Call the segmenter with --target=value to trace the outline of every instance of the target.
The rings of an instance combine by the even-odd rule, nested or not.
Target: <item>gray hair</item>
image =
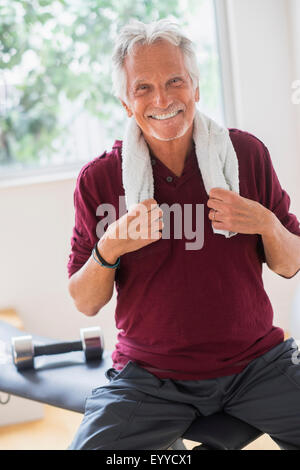
[[[124,26],[121,30],[116,42],[112,58],[112,79],[113,85],[112,89],[113,95],[119,98],[127,104],[128,103],[127,88],[127,79],[126,72],[123,65],[126,55],[131,53],[134,45],[137,44],[143,45],[145,44],[149,45],[154,43],[155,41],[164,39],[181,48],[183,55],[184,63],[192,81],[192,83],[195,91],[197,87],[200,79],[196,56],[194,49],[194,43],[185,35],[181,32],[179,26],[175,23],[167,19],[164,19],[146,24],[133,18],[130,23]]]

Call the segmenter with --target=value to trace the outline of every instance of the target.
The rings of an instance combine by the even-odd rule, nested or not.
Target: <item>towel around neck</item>
[[[195,112],[193,136],[198,164],[201,171],[203,182],[208,195],[211,189],[216,187],[225,189],[239,193],[239,176],[238,159],[230,138],[228,129],[221,126],[196,108]],[[123,140],[122,153],[122,180],[125,193],[125,200],[128,211],[133,205],[150,198],[154,198],[154,181],[150,155],[148,146],[143,136],[141,129],[137,124],[133,116],[131,117],[127,126]],[[218,229],[212,226],[214,233],[223,235],[227,238],[236,235],[236,232]]]

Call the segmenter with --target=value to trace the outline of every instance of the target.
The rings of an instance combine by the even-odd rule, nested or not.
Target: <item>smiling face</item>
[[[199,87],[194,91],[191,79],[186,69],[181,49],[165,40],[160,40],[150,45],[135,45],[134,54],[126,56],[124,63],[125,71],[127,75],[127,84],[128,104],[122,103],[127,111],[129,117],[133,116],[141,129],[148,142],[155,140],[164,141],[171,141],[183,137],[189,130],[191,134],[195,111],[195,102],[199,100]]]

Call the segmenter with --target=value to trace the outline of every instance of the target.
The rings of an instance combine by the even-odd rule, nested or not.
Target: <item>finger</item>
[[[157,205],[153,205],[148,212],[148,213],[152,213],[156,215],[155,216],[159,215],[160,216],[164,215],[163,214],[163,212],[161,208]]]
[[[157,204],[157,202],[154,198],[150,198],[145,200],[144,200],[139,203],[141,204],[145,204],[143,205],[150,206],[152,204]]]
[[[216,210],[212,209],[209,211],[208,217],[209,215],[209,218],[213,220],[217,215],[218,213]]]
[[[148,226],[149,229],[154,231],[162,229],[164,227],[164,223],[162,219],[161,218],[157,218],[157,219],[149,221]]]
[[[215,220],[213,221],[212,222],[212,226],[215,228],[225,230],[229,230],[225,223],[225,222]]]
[[[224,200],[228,199],[229,196],[230,198],[230,194],[232,191],[226,189],[215,187],[216,188],[212,188],[209,193],[209,197],[212,198],[221,200],[225,201]]]
[[[149,212],[159,206],[156,200],[152,198],[145,200],[139,203],[146,207]]]
[[[208,216],[210,220],[213,220],[215,216],[214,213],[215,215],[215,211],[214,210],[210,210]]]
[[[130,209],[130,213],[127,215],[132,219],[133,219],[137,217],[142,217],[152,213],[156,214],[157,211],[162,211],[156,203],[147,204],[141,203],[139,203],[135,205]],[[150,200],[153,201],[155,200]]]
[[[149,219],[154,220],[158,219],[163,217],[163,212],[158,206],[151,211],[148,212],[148,215]]]
[[[224,203],[225,202],[214,199],[209,199],[207,202],[207,206],[210,208],[217,210],[221,210],[224,206]]]
[[[162,219],[160,219],[159,224],[159,228],[162,229],[164,228],[164,223]]]

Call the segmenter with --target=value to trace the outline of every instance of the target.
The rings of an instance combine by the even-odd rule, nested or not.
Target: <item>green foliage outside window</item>
[[[122,139],[125,120],[125,113],[118,100],[111,94],[111,58],[115,38],[119,29],[133,17],[147,23],[162,18],[172,18],[188,30],[188,25],[185,15],[185,9],[180,0],[84,0],[1,0],[0,12],[0,165],[4,167],[17,162],[25,167],[38,165],[42,158],[50,163],[52,156],[63,149],[65,140],[72,130],[72,122],[82,110],[96,116],[111,140]],[[218,58],[210,44],[202,44],[207,58],[200,69],[201,77],[201,97],[205,96],[206,106],[217,107],[219,84]],[[61,119],[67,102],[76,104],[76,111],[63,125]],[[208,0],[193,0],[188,2],[190,15],[199,11],[199,5]],[[13,83],[13,76],[20,79],[18,83]],[[64,162],[68,161],[67,154]]]

